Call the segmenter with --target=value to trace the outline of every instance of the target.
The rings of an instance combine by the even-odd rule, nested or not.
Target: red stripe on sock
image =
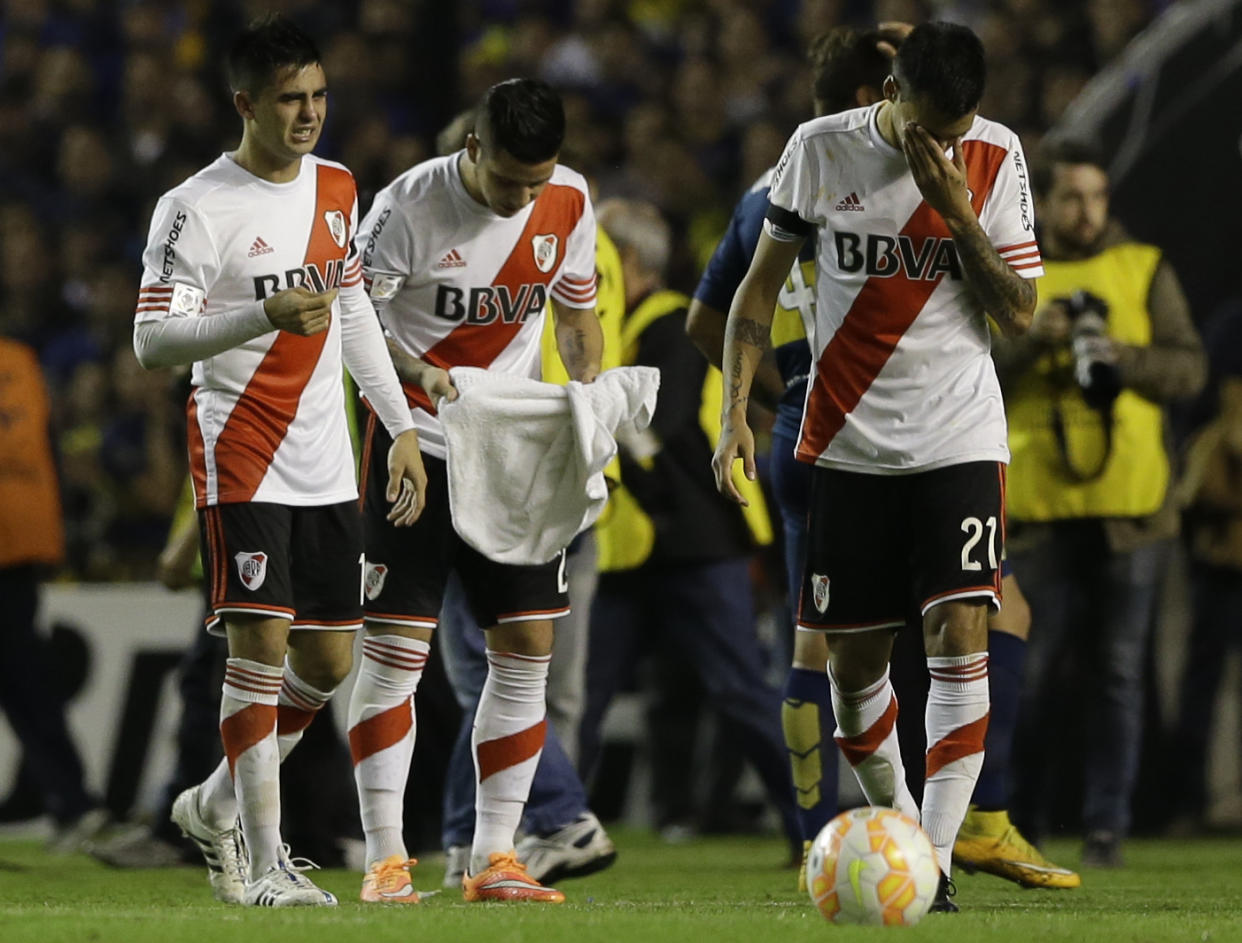
[[[259,704],[250,704],[221,721],[220,727],[222,744],[228,760],[231,776],[235,774],[235,765],[240,756],[273,732],[277,724],[277,709],[275,705]]]
[[[957,759],[983,751],[985,738],[990,712],[979,719],[954,730],[939,741],[926,753],[926,777],[929,779],[942,768]]]
[[[478,743],[477,750],[480,783],[496,773],[517,765],[534,756],[542,749],[546,738],[546,717],[529,728],[507,736]]]
[[[412,707],[408,699],[388,709],[363,720],[348,731],[352,761],[355,766],[364,759],[400,742],[412,728]]]
[[[299,732],[309,726],[319,710],[308,710],[290,705],[277,705],[277,735],[284,735]]]
[[[860,734],[850,737],[836,737],[836,742],[850,765],[855,766],[874,754],[893,729],[898,712],[898,703],[894,695],[885,711],[870,728]]]

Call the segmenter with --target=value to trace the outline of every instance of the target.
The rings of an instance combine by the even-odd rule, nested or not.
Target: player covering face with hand
[[[931,681],[926,718],[929,745],[922,822],[936,848],[943,878],[936,908],[951,911],[951,852],[982,762],[988,711],[986,615],[999,601],[1004,465],[1008,458],[1004,411],[989,351],[988,315],[1006,332],[1021,333],[1029,323],[1036,295],[1029,280],[1041,274],[1021,148],[1012,131],[977,116],[985,60],[979,40],[965,27],[934,23],[917,27],[902,44],[878,105],[806,123],[792,137],[773,176],[767,220],[750,268],[732,302],[726,334],[723,430],[713,462],[719,489],[737,499],[728,471],[738,457],[754,477],[754,441],[745,419],[751,382],[768,337],[777,296],[805,238],[817,236],[815,325],[811,339],[813,364],[796,456],[814,466],[799,627],[826,632],[837,741],[870,802],[920,816],[907,789],[894,727],[897,705],[887,673],[894,635],[911,603],[920,610]]]

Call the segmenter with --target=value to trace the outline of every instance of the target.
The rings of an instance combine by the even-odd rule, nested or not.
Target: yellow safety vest
[[[599,554],[598,567],[601,572],[632,569],[644,564],[654,548],[655,525],[623,483],[613,490],[608,505],[596,525]],[[657,319],[688,307],[689,297],[676,291],[661,291],[648,296],[624,322],[621,334],[621,355],[623,364],[633,364],[636,360],[641,334]],[[750,506],[741,509],[753,539],[760,546],[770,543],[774,537],[771,522],[758,482],[747,480],[735,464],[733,481]],[[709,365],[702,389],[699,422],[711,444],[719,439],[723,384],[720,371]]]
[[[1155,513],[1162,505],[1170,479],[1169,460],[1164,447],[1163,408],[1132,391],[1123,389],[1112,408],[1112,449],[1106,462],[1105,414],[1087,405],[1073,376],[1073,353],[1064,348],[1044,355],[1005,392],[1012,458],[1007,481],[1007,511],[1014,520],[1046,521],[1092,517],[1143,517]],[[1121,343],[1142,346],[1150,344],[1152,333],[1147,298],[1161,255],[1156,247],[1128,242],[1113,246],[1084,261],[1044,261],[1046,273],[1038,283],[1039,305],[1085,288],[1108,303],[1107,334]],[[1054,415],[1059,406],[1067,454],[1075,469],[1102,469],[1088,481],[1078,481],[1068,469],[1054,430]]]

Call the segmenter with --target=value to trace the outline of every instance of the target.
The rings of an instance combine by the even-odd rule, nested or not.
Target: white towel
[[[550,562],[576,535],[596,521],[609,497],[603,471],[617,451],[614,433],[623,422],[645,429],[654,413],[659,383],[659,370],[649,367],[619,367],[604,372],[591,384],[575,382],[562,386],[470,367],[449,370],[460,397],[438,408],[446,442],[449,498],[454,528],[467,544],[491,559],[505,564],[532,565]]]

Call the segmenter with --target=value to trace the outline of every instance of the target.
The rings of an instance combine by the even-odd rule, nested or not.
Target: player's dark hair
[[[291,20],[279,14],[269,14],[254,20],[236,37],[227,54],[225,64],[227,80],[232,91],[246,91],[254,97],[273,81],[280,72],[290,68],[299,69],[322,61],[319,49],[310,36]]]
[[[879,91],[891,69],[891,60],[879,49],[880,35],[875,29],[861,30],[842,25],[826,31],[812,40],[807,57],[813,70],[812,92],[817,107],[827,114],[838,112],[857,106],[856,91],[863,86],[872,86]]]
[[[1079,139],[1065,138],[1046,138],[1033,156],[1031,164],[1031,182],[1034,193],[1038,196],[1042,197],[1048,194],[1052,188],[1055,178],[1055,172],[1058,165],[1089,165],[1097,168],[1106,174],[1108,170],[1102,151],[1095,143]]]
[[[562,102],[558,93],[542,81],[519,78],[504,81],[493,86],[486,92],[479,106],[476,118],[476,133],[487,146],[504,151],[520,162],[530,164],[542,163],[558,156],[565,134],[565,116]]]
[[[986,78],[985,54],[981,41],[969,28],[956,24],[936,21],[918,25],[900,45],[894,64],[894,70],[904,86],[908,96],[922,96],[944,116],[955,119],[963,116],[977,108],[982,97]]]

